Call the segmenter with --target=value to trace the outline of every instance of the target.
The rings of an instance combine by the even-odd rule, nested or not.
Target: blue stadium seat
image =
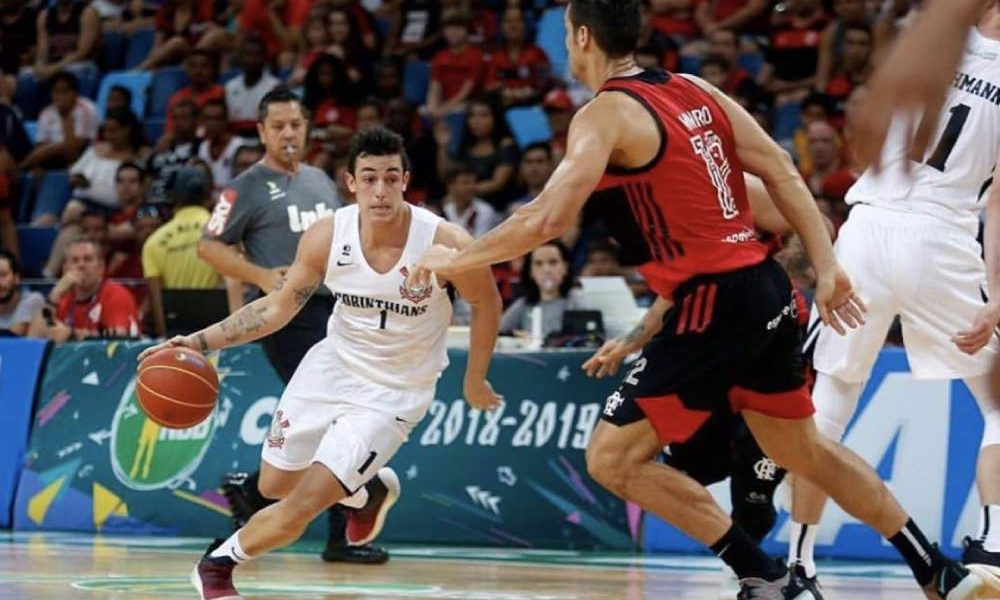
[[[36,140],[38,128],[38,121],[24,121],[23,124],[25,132],[28,137],[30,142],[34,144]]]
[[[140,120],[144,117],[147,100],[147,96],[153,77],[150,72],[125,71],[109,73],[105,76],[101,83],[97,99],[97,103],[99,114],[102,121],[106,108],[108,95],[112,87],[117,85],[129,89],[132,94],[131,109]]]
[[[30,220],[31,212],[33,208],[35,196],[35,182],[33,176],[29,173],[23,173],[20,180],[20,198],[17,207],[16,221],[20,223],[26,223]]]
[[[683,73],[698,75],[700,74],[701,62],[701,57],[696,55],[689,56],[683,56],[680,58],[679,71]]]
[[[546,54],[550,61],[553,75],[563,79],[568,79],[568,55],[565,45],[565,37],[566,33],[564,21],[565,7],[554,7],[545,11],[539,20],[537,28],[536,43]]]
[[[58,227],[37,227],[26,225],[17,225],[17,232],[21,261],[26,277],[36,277],[41,275],[42,270],[49,255],[54,241],[58,233]]]
[[[763,53],[759,52],[742,54],[738,58],[739,65],[748,72],[751,76],[756,77],[763,67],[765,61]]]
[[[101,33],[100,48],[100,53],[98,61],[99,66],[103,72],[109,72],[121,70],[124,60],[127,47],[128,39],[122,32],[116,31],[105,31]]]
[[[47,172],[38,186],[38,191],[36,201],[32,211],[31,220],[33,221],[44,215],[53,215],[58,219],[71,196],[71,190],[68,171],[60,170]]]
[[[420,106],[426,103],[427,94],[430,81],[430,65],[428,62],[416,61],[407,61],[404,67],[403,74],[403,89],[404,95],[409,102],[416,106]]]
[[[522,150],[529,145],[538,142],[546,142],[552,140],[552,133],[544,110],[539,106],[510,108],[506,113],[506,120],[514,136],[519,148]]]
[[[795,131],[801,126],[801,103],[790,103],[776,108],[772,136],[779,142],[793,139]]]
[[[154,146],[162,135],[165,127],[165,119],[147,119],[143,122],[144,132],[148,143]]]
[[[123,67],[126,69],[133,69],[141,63],[149,54],[154,44],[155,36],[155,30],[151,28],[136,30],[127,40]]]
[[[33,75],[27,74],[22,72],[17,79],[17,85],[14,97],[14,105],[20,110],[24,120],[36,120],[43,107],[43,95],[38,82]]]
[[[465,110],[444,115],[442,118],[448,125],[452,132],[451,141],[449,145],[448,152],[453,155],[457,155],[459,152],[463,135],[465,130]]]
[[[153,75],[150,93],[149,104],[147,115],[155,119],[165,119],[168,101],[171,95],[188,84],[188,76],[182,68],[178,67],[162,68]]]

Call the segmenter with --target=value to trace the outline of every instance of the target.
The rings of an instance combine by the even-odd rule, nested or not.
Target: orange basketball
[[[203,421],[212,411],[217,401],[219,385],[217,373],[214,368],[202,354],[193,349],[177,347],[163,349],[148,357],[139,365],[136,390],[140,406],[153,421],[167,428],[182,429],[194,426]]]

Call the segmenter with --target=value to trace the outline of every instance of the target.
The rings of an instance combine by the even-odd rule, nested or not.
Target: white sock
[[[338,503],[349,508],[359,509],[364,507],[368,500],[369,496],[368,492],[365,486],[362,486],[359,490],[352,495],[343,499]]]
[[[1000,552],[1000,506],[996,505],[987,505],[982,508],[980,517],[979,540],[983,542],[984,549],[990,552]]]
[[[814,546],[818,525],[801,524],[791,520],[790,527],[789,551],[788,562],[789,566],[798,565],[802,566],[807,577],[814,577],[817,571],[814,556]]]
[[[225,557],[229,558],[238,564],[253,559],[242,548],[239,541],[239,531],[237,531],[221,545],[210,554],[210,558]]]

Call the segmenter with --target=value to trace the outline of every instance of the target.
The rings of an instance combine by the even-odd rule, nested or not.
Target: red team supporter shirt
[[[138,336],[140,332],[138,311],[133,297],[125,287],[119,284],[105,280],[92,298],[78,300],[74,292],[67,293],[60,299],[55,316],[73,329],[85,331],[96,337],[108,337],[112,335],[113,330],[120,329],[132,336]]]
[[[732,271],[760,263],[765,259],[768,250],[756,238],[741,165],[736,157],[731,124],[722,109],[707,92],[683,77],[657,70],[607,81],[599,93],[614,91],[626,93],[644,105],[658,123],[662,145],[656,157],[646,167],[626,170],[609,167],[597,188],[590,209],[597,212],[622,246],[623,263],[635,264],[654,292],[669,299],[678,285],[696,275]]]
[[[493,53],[488,70],[486,88],[503,87],[509,89],[522,89],[526,88],[541,90],[550,73],[550,67],[547,55],[539,47],[532,45],[528,45],[522,49],[516,60],[511,57],[506,48],[501,48]]]
[[[447,101],[457,96],[467,81],[471,80],[477,89],[483,76],[484,60],[482,52],[477,48],[470,45],[457,54],[450,48],[443,49],[434,57],[431,67],[431,79],[439,83],[442,89],[442,100]]]
[[[274,59],[285,49],[273,29],[268,16],[267,4],[265,0],[247,0],[239,14],[239,28],[245,34],[258,36],[264,42],[268,59]],[[311,0],[285,0],[279,10],[285,27],[302,28],[308,18],[312,4]]]

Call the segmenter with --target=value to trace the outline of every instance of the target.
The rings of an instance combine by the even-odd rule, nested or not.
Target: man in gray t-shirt
[[[221,193],[198,248],[199,256],[222,274],[254,286],[247,301],[275,289],[294,260],[300,237],[311,224],[333,213],[342,204],[332,180],[320,169],[300,163],[305,146],[308,122],[299,100],[286,88],[280,87],[267,93],[261,101],[258,117],[258,133],[265,148],[264,158],[237,177]],[[286,384],[308,350],[325,336],[327,320],[333,309],[334,298],[322,285],[287,326],[263,340],[262,345],[269,360]],[[384,562],[389,557],[384,550],[367,546],[347,546],[345,542],[346,518],[343,507],[338,504],[330,509],[330,536],[322,557],[326,560],[371,563]],[[239,527],[256,511],[269,503],[258,491],[258,472],[251,475],[235,474],[223,485]]]
[[[21,271],[18,262],[12,253],[4,249],[0,249],[0,335],[6,335],[13,334],[22,336],[26,334],[29,327],[36,314],[41,310],[45,303],[43,296],[36,292],[22,292],[20,288],[21,282]]]

